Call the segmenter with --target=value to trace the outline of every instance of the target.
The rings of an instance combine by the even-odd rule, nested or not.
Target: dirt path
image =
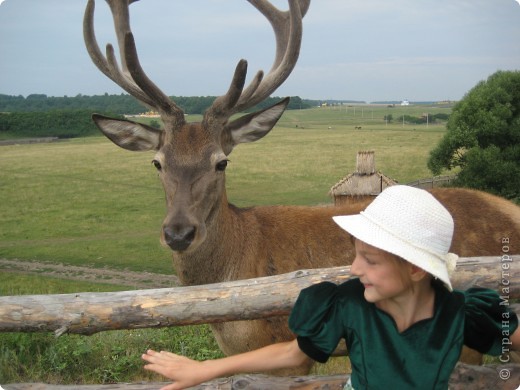
[[[175,287],[180,285],[178,278],[174,275],[165,275],[146,272],[139,272],[101,268],[74,266],[47,262],[0,259],[0,271],[17,273],[38,275],[54,277],[62,279],[84,281],[99,283],[103,283],[126,286],[136,289],[159,288]]]

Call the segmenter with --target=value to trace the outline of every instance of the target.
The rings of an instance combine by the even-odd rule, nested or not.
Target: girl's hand
[[[297,340],[292,341],[283,342],[240,354],[218,359],[199,362],[168,352],[156,352],[150,349],[141,357],[149,363],[144,368],[162,375],[172,380],[172,384],[165,386],[160,390],[178,390],[197,385],[215,378],[245,372],[256,372],[284,368],[297,367],[310,361],[306,354],[300,350]]]
[[[148,362],[144,367],[147,370],[153,371],[172,380],[173,383],[162,388],[161,390],[178,390],[193,386],[203,382],[209,379],[202,363],[188,358],[165,351],[157,352],[149,349],[145,354],[142,355],[142,359]]]

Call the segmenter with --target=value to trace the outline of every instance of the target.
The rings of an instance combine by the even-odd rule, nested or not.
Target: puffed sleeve
[[[342,326],[337,322],[341,322],[340,316],[336,315],[335,304],[338,287],[334,284],[329,282],[325,282],[311,286],[301,291],[289,318],[289,327],[297,336],[298,343],[301,350],[313,359],[319,362],[326,362],[336,347],[342,336]]]
[[[514,333],[518,326],[518,319],[516,315],[508,306],[508,300],[501,298],[496,291],[482,288],[472,288],[464,292],[465,298],[465,336],[464,341],[467,346],[480,352],[492,355],[500,355],[502,351],[503,342],[508,342],[508,337]]]

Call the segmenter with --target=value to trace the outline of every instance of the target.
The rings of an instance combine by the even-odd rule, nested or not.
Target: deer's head
[[[308,8],[310,0],[289,0],[289,11],[280,11],[265,0],[247,0],[254,6],[270,21],[275,33],[277,45],[276,57],[271,70],[265,77],[262,71],[258,72],[249,85],[245,87],[247,64],[246,60],[241,60],[236,67],[231,84],[226,94],[218,97],[204,115],[201,123],[187,123],[182,110],[148,78],[141,67],[129,21],[129,4],[137,0],[107,0],[112,13],[119,47],[121,67],[117,62],[112,45],[108,44],[105,57],[101,52],[95,38],[93,24],[94,0],[88,0],[84,19],[84,36],[87,49],[92,60],[103,73],[135,98],[160,114],[165,129],[161,130],[130,121],[114,119],[94,114],[93,119],[100,130],[117,145],[131,151],[156,150],[153,163],[157,169],[166,194],[167,214],[163,224],[162,241],[175,251],[189,251],[200,245],[206,238],[208,225],[226,201],[224,175],[229,155],[236,144],[256,141],[266,135],[274,126],[283,113],[288,103],[288,98],[266,109],[231,120],[232,115],[254,106],[269,96],[288,77],[295,65],[299,54],[302,32],[302,19]]]

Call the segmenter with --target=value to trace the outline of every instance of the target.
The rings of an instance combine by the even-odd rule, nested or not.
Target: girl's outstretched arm
[[[203,361],[201,362],[192,360],[185,357],[168,352],[157,352],[150,350],[141,357],[148,362],[143,368],[160,374],[172,380],[172,384],[166,386],[161,390],[177,390],[197,385],[215,378],[239,373],[264,371],[285,368],[296,367],[304,363],[309,358],[300,349],[296,340],[275,344],[252,351],[219,359]]]

